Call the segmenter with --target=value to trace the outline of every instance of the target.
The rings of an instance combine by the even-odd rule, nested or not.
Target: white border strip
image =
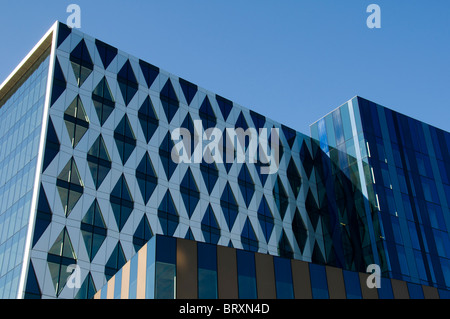
[[[32,199],[31,204],[28,224],[27,237],[26,237],[22,267],[17,294],[17,299],[23,299],[24,297],[25,282],[27,275],[28,268],[30,260],[31,244],[34,232],[37,204],[42,167],[43,163],[44,149],[46,138],[50,104],[50,96],[53,79],[55,54],[56,54],[56,41],[57,37],[58,21],[56,21],[44,37],[45,40],[53,31],[47,82],[46,95],[43,110],[43,115],[41,127],[41,132],[35,174]],[[34,52],[30,52],[28,57]],[[23,61],[21,65],[25,62]]]

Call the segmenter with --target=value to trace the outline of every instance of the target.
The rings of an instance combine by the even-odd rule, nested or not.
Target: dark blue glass
[[[383,277],[381,277],[381,283],[380,281],[381,287],[378,288],[378,293],[379,299],[394,299],[394,295],[393,294],[391,280],[387,278]]]
[[[309,263],[310,276],[311,282],[312,293],[313,299],[329,299],[327,280],[326,274],[325,267],[317,264]]]
[[[197,242],[198,266],[198,299],[215,299],[218,297],[217,286],[217,249],[215,245],[208,244]]]
[[[256,299],[257,297],[256,275],[254,254],[250,252],[242,250],[237,250],[236,253],[237,259],[238,281],[238,290],[240,299]]]
[[[343,274],[347,299],[362,299],[361,289],[360,285],[359,274],[356,272],[349,271],[345,270],[343,270]]]
[[[294,297],[292,276],[291,263],[290,259],[278,257],[273,258],[274,265],[277,299],[293,299]]]
[[[158,236],[156,242],[156,261],[173,264],[176,264],[176,237]]]
[[[446,286],[449,287],[450,287],[450,260],[445,258],[440,258],[440,263],[442,267],[442,271],[444,276]]]
[[[411,283],[408,282],[407,284],[410,297],[410,299],[424,299],[424,296],[422,286],[417,284]]]
[[[448,290],[439,289],[438,291],[440,299],[450,299],[450,291]]]

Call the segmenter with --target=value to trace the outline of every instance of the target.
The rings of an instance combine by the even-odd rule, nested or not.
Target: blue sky
[[[120,49],[233,101],[309,135],[309,125],[354,96],[358,95],[450,132],[450,0],[419,0],[282,0],[226,0],[110,0],[92,1],[70,0],[10,1],[0,0],[0,35],[2,42],[0,53],[0,81],[1,83],[57,19],[66,23],[68,15],[66,8],[71,2],[81,6],[81,31],[115,46]],[[373,2],[381,7],[381,29],[368,29],[366,8]]]

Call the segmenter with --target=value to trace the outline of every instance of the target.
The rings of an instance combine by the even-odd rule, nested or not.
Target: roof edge
[[[46,33],[32,49],[22,60],[19,64],[10,74],[3,82],[0,86],[0,101],[4,100],[4,99],[9,93],[13,91],[16,86],[20,81],[25,74],[31,69],[35,62],[39,60],[39,59],[46,50],[51,47],[52,39],[53,32],[55,32],[58,26],[59,21],[56,21],[52,26]],[[4,103],[5,101],[0,102],[0,108]]]

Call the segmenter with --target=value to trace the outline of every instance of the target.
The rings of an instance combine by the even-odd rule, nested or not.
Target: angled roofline
[[[51,46],[53,37],[53,32],[56,32],[58,25],[58,20],[52,26],[33,48],[23,59],[19,64],[10,74],[3,82],[0,86],[0,108],[6,101],[6,97],[14,92],[18,85],[26,74],[41,57]]]

